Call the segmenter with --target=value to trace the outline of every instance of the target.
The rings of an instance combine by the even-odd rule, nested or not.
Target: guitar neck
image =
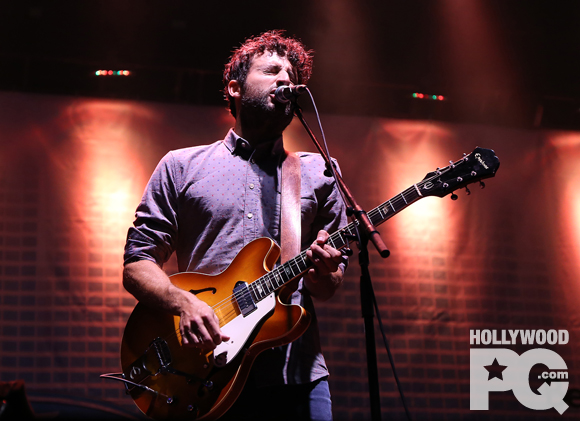
[[[248,285],[252,297],[255,303],[260,301],[292,280],[302,275],[310,269],[313,264],[306,258],[306,251],[302,251],[299,255],[291,259],[269,272],[265,275]],[[423,197],[416,184],[407,189],[368,212],[367,214],[373,225],[377,226],[389,219],[410,205]],[[349,239],[356,235],[356,227],[359,225],[359,221],[353,221],[345,227],[331,234],[327,242],[330,245],[339,250],[347,246]]]

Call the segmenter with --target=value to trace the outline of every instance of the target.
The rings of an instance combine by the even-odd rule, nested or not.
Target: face
[[[263,55],[254,56],[244,84],[240,89],[241,101],[240,116],[246,124],[251,123],[262,124],[266,121],[272,124],[283,126],[282,130],[291,122],[293,114],[292,103],[282,104],[274,100],[274,93],[277,87],[285,85],[291,85],[295,82],[294,69],[286,57],[280,57],[277,53],[266,51]]]
[[[274,97],[274,92],[277,87],[284,85],[291,85],[295,80],[293,67],[286,57],[280,57],[277,53],[267,51],[263,54],[253,58],[245,83],[242,89],[242,94],[246,94],[246,96],[252,96],[265,98],[269,97],[270,101],[265,102],[275,106]]]

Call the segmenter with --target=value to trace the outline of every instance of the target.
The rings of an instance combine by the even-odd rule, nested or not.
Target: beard
[[[273,137],[280,135],[284,130],[292,121],[294,108],[292,102],[284,103],[280,103],[271,99],[270,92],[257,91],[251,87],[246,86],[241,89],[241,99],[240,120],[243,127],[250,128],[254,130],[263,130],[269,133],[271,132]]]

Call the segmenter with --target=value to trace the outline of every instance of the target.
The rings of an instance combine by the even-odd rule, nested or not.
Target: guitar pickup
[[[257,309],[257,307],[251,295],[250,290],[246,282],[238,281],[233,290],[233,294],[237,303],[241,313],[245,317],[250,314]]]

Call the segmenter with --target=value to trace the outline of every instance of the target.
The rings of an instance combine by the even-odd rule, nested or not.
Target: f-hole
[[[214,295],[217,291],[217,289],[213,287],[209,287],[207,288],[196,290],[191,289],[189,292],[190,292],[195,295],[196,295],[203,292],[210,292]]]

